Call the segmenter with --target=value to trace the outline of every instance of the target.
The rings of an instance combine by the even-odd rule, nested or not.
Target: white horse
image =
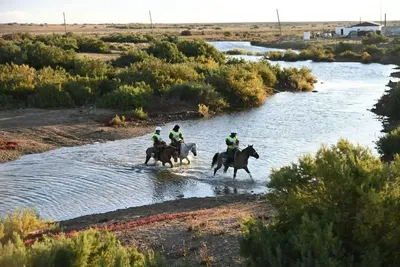
[[[180,161],[180,164],[182,164],[183,159],[186,159],[190,165],[190,161],[188,158],[189,152],[192,152],[194,156],[197,156],[197,148],[195,143],[182,143],[181,145],[179,157]]]

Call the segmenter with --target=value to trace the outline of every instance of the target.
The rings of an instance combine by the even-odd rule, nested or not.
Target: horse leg
[[[172,166],[170,167],[173,168],[174,167],[172,161],[170,159],[168,163]]]
[[[233,179],[237,178],[236,177],[237,171],[239,169],[235,168],[234,169],[234,175]]]
[[[183,163],[183,160],[180,156],[179,160],[180,158],[180,165],[184,164]]]
[[[219,161],[218,160],[218,165],[217,166],[214,170],[214,177],[216,173],[222,166],[222,163]]]
[[[251,173],[250,172],[247,166],[243,168],[250,176],[251,179],[254,180]]]
[[[224,169],[223,172],[226,173],[229,167],[229,164],[225,164],[227,165],[224,165]]]
[[[149,160],[150,160],[151,156],[147,155],[146,154],[146,159],[145,164],[146,166]]]
[[[188,162],[189,165],[191,163],[189,159],[188,158],[187,156],[186,159]]]

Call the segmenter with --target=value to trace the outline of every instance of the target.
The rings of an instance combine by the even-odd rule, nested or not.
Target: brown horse
[[[217,167],[214,170],[214,176],[218,170],[224,165],[224,173],[226,173],[229,167],[233,167],[234,169],[234,175],[233,179],[237,178],[236,177],[236,174],[238,169],[244,169],[250,176],[252,180],[253,178],[247,166],[248,164],[248,160],[250,156],[255,158],[258,159],[259,157],[258,153],[256,151],[253,147],[254,146],[250,145],[242,151],[236,151],[233,163],[229,164],[227,164],[227,152],[217,153],[214,156],[212,162],[211,168],[213,168],[217,163]]]
[[[179,154],[178,152],[176,149],[176,148],[170,146],[166,146],[161,148],[160,157],[158,160],[162,162],[162,163],[164,167],[166,163],[169,163],[172,169],[173,165],[173,164],[171,160],[171,156],[176,162],[178,159]],[[147,164],[151,157],[155,158],[155,154],[156,152],[154,147],[149,147],[146,151],[146,159],[145,164]]]

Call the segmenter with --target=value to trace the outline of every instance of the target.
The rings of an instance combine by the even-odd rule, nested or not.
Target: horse
[[[236,177],[236,174],[238,169],[243,169],[249,174],[251,179],[253,180],[253,178],[247,166],[249,157],[253,157],[257,159],[259,158],[259,156],[255,149],[254,150],[253,145],[249,145],[249,146],[241,151],[236,151],[234,157],[233,163],[229,164],[227,164],[227,152],[217,153],[214,156],[212,162],[211,168],[213,168],[217,163],[217,167],[214,170],[214,177],[216,173],[224,164],[224,173],[226,173],[229,167],[233,167],[234,169],[234,174],[233,179],[237,178]]]
[[[181,165],[184,158],[185,159],[189,162],[187,163],[190,164],[190,160],[188,158],[189,152],[192,152],[194,156],[197,156],[197,147],[195,143],[182,143],[181,146],[179,155],[180,163]]]
[[[161,148],[160,157],[158,160],[162,162],[162,163],[164,167],[166,163],[169,163],[171,167],[172,168],[173,168],[173,164],[171,160],[171,158],[172,156],[176,162],[178,158],[178,153],[174,147],[168,146],[166,146]],[[146,160],[145,162],[146,166],[151,157],[155,158],[156,149],[153,147],[149,147],[146,151]]]

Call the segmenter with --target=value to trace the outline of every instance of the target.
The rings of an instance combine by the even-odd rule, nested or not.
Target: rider
[[[237,132],[236,130],[232,130],[230,136],[229,136],[225,139],[227,147],[228,164],[234,160],[234,157],[235,153],[239,148],[239,140],[237,137]]]
[[[155,159],[158,160],[161,158],[160,155],[162,147],[166,144],[165,143],[162,139],[160,134],[161,132],[161,127],[156,127],[155,132],[152,136],[153,143],[153,147],[154,147],[156,152],[155,153]]]
[[[182,134],[179,129],[180,129],[180,127],[179,125],[175,125],[172,131],[170,132],[169,137],[171,140],[171,145],[177,148],[179,153],[181,145],[184,142]]]

